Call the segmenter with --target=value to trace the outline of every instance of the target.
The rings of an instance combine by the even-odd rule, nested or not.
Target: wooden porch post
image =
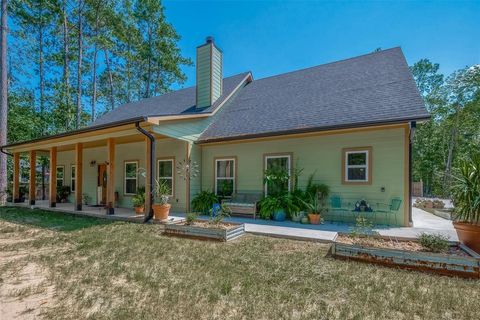
[[[30,205],[35,205],[36,193],[36,151],[32,150],[31,150],[29,154],[30,164],[29,188],[29,201]]]
[[[82,210],[82,200],[83,178],[83,144],[78,142],[75,146],[76,159],[75,164],[76,162],[75,171],[76,169],[75,176],[76,183],[75,188],[75,210],[80,211]]]
[[[49,172],[50,170],[49,181],[49,201],[50,207],[56,207],[57,182],[56,172],[57,160],[57,147],[52,147],[50,150],[50,167]]]
[[[19,186],[20,180],[20,166],[19,168],[20,153],[16,152],[18,153],[14,153],[13,158],[14,163],[13,164],[13,191],[12,200],[15,204],[16,203],[20,202]]]
[[[115,147],[115,142],[114,138],[109,138],[107,141],[108,164],[108,173],[107,178],[108,176],[107,185],[107,206],[112,209],[114,208],[115,204]]]
[[[191,173],[190,170],[191,162],[190,164],[191,158],[191,154],[192,144],[188,142],[186,144],[187,149],[186,150],[186,162],[189,167],[189,169],[186,175],[186,213],[190,212],[190,196],[191,188],[190,177]],[[175,167],[172,169],[175,170]]]
[[[150,169],[151,167],[151,153],[152,153],[150,141],[148,137],[145,137],[146,153],[146,166],[145,171],[146,169],[145,186],[145,205],[144,209],[146,213],[149,213],[151,208],[150,197],[150,178],[153,173],[152,173]]]

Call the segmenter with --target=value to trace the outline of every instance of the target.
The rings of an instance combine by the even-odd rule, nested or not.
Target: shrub
[[[459,167],[458,173],[454,177],[454,182],[452,186],[452,194],[453,202],[455,207],[454,211],[456,220],[474,224],[478,224],[480,221],[480,154],[475,154],[468,159],[462,161]]]
[[[192,207],[193,211],[198,212],[199,212],[205,215],[209,214],[210,210],[213,206],[213,204],[218,203],[219,201],[218,197],[213,192],[209,191],[202,191],[202,192],[198,194],[193,198],[192,203]]]
[[[192,225],[197,219],[197,214],[192,212],[188,213],[187,212],[186,219],[186,224],[188,225]]]
[[[449,247],[448,237],[444,235],[440,234],[433,234],[421,233],[419,237],[419,243],[426,249],[432,252],[447,252]]]
[[[146,199],[145,191],[145,187],[139,187],[136,194],[132,197],[132,201],[133,207],[138,208],[144,207]]]
[[[66,201],[71,192],[71,190],[69,186],[61,186],[57,187],[57,201],[60,202]]]

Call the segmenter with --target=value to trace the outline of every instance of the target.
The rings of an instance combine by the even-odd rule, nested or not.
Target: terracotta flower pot
[[[476,252],[480,254],[480,225],[461,222],[453,222],[454,227],[457,233],[459,240],[467,246]]]
[[[135,207],[134,210],[135,208],[135,213],[138,214],[143,214],[144,212],[144,206],[140,206],[142,207]]]
[[[320,218],[321,218],[320,214],[316,214],[310,213],[308,215],[309,220],[311,224],[320,224]]]
[[[165,204],[163,205],[159,204],[155,204],[152,206],[154,213],[154,219],[157,220],[164,220],[168,218],[171,205],[169,204]]]

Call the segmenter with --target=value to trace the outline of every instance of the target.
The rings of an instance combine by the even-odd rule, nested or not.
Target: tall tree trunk
[[[7,0],[1,0],[1,26],[0,24],[1,32],[0,65],[0,145],[7,145],[7,127],[8,105],[8,90],[7,67]],[[7,155],[3,153],[0,153],[0,202],[5,201],[6,196],[5,192],[7,188]]]
[[[148,65],[147,72],[146,85],[145,98],[149,98],[150,96],[151,75],[152,73],[152,31],[149,22],[148,33]]]
[[[91,118],[92,122],[95,121],[96,115],[96,111],[97,89],[97,57],[98,53],[97,38],[93,41],[95,42],[94,46],[93,59],[93,76],[92,74],[93,81],[91,108]],[[95,28],[95,37],[99,36],[98,35],[99,21],[99,9],[98,5],[96,9]]]
[[[131,81],[132,73],[131,68],[132,70],[131,63],[132,65],[131,50],[131,44],[129,40],[128,44],[128,48],[127,65],[127,93],[126,98],[127,96],[127,101],[125,102],[130,103],[131,101]]]
[[[40,135],[44,135],[45,131],[44,130],[44,117],[45,99],[45,95],[44,91],[45,87],[44,76],[44,57],[43,59],[44,54],[43,49],[44,51],[44,39],[43,41],[44,34],[43,21],[42,23],[43,15],[43,4],[40,0],[38,11],[39,16],[38,17],[39,21],[38,30],[38,39],[39,61],[39,75],[40,97],[40,110],[39,108],[40,116]]]
[[[82,0],[77,1],[79,5],[78,16],[78,59],[77,82],[77,95],[76,118],[76,129],[78,129],[81,125],[82,103],[81,105],[82,91],[82,58],[83,50],[82,46],[83,42],[83,38],[82,7],[83,7]]]
[[[154,88],[154,95],[158,95],[159,93],[159,86],[161,79],[161,63],[159,60],[157,67],[156,74],[156,78]]]
[[[38,10],[39,18],[38,33],[39,67],[39,74],[40,96],[40,120],[40,131],[39,129],[40,136],[44,136],[46,131],[45,130],[45,92],[44,69],[44,38],[43,15],[43,1],[40,1]],[[42,165],[41,166],[41,176],[42,196],[42,200],[45,200],[46,195],[45,190],[45,175],[46,171],[45,162],[41,161]]]
[[[460,106],[457,102],[455,106],[456,111],[454,124],[451,130],[450,141],[449,141],[447,157],[445,166],[444,179],[444,191],[448,191],[450,186],[451,178],[451,173],[455,148],[457,143],[458,137],[458,130],[460,122]]]
[[[111,110],[114,110],[115,103],[114,98],[113,76],[112,73],[111,69],[111,65],[108,52],[108,49],[104,49],[104,52],[106,67],[108,75],[109,83],[110,90],[109,95]]]
[[[65,1],[62,9],[63,19],[63,59],[63,80],[65,99],[65,104],[69,109],[71,102],[70,95],[70,91],[69,76],[70,78],[69,69],[69,42],[68,44],[69,39],[68,34],[68,18],[66,8],[66,1]],[[68,131],[69,127],[69,123],[67,123],[66,128]]]

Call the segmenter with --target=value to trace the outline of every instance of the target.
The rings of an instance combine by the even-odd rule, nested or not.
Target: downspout
[[[409,148],[409,160],[408,158],[409,164],[409,202],[408,200],[409,206],[409,225],[413,227],[412,208],[411,200],[412,198],[412,188],[413,184],[412,177],[412,147],[416,129],[416,121],[411,121],[410,124]]]
[[[10,153],[6,151],[5,152],[2,146],[0,149],[0,153],[1,152],[6,155],[9,156],[13,157],[13,154]]]
[[[149,179],[148,184],[149,182],[148,200],[150,204],[149,208],[149,212],[145,215],[143,223],[149,222],[148,221],[153,218],[153,204],[154,200],[153,196],[154,192],[154,175],[155,153],[155,140],[154,136],[140,126],[140,121],[135,122],[135,126],[138,131],[149,139],[150,143],[150,169],[149,167],[150,172]]]

